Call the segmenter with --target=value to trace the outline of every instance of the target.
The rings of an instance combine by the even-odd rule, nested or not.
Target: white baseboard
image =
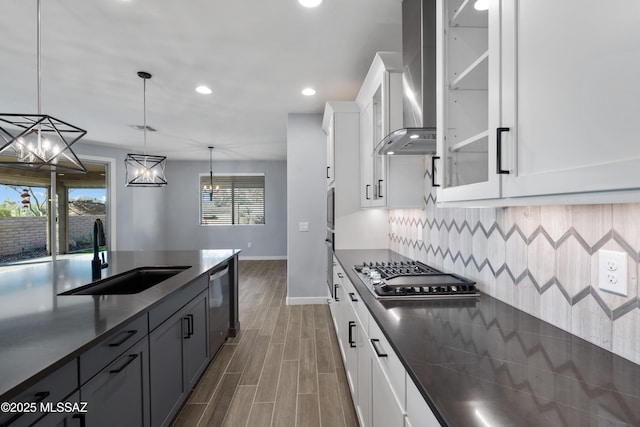
[[[245,256],[241,254],[239,256],[239,260],[286,260],[288,256]]]
[[[286,305],[300,305],[317,304],[315,305],[323,304],[327,304],[328,296],[322,297],[286,297]]]

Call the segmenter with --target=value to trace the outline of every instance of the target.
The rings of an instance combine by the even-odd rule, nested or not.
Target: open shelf
[[[477,27],[488,28],[488,10],[480,11],[475,9],[474,6],[476,0],[465,0],[457,10],[451,19],[449,25],[451,27]]]
[[[480,144],[488,142],[489,130],[484,131],[479,133],[462,141],[452,145],[448,148],[452,152],[456,152],[461,150],[470,145],[475,144]]]
[[[460,74],[453,81],[450,85],[450,89],[455,90],[488,90],[488,51],[486,51]]]

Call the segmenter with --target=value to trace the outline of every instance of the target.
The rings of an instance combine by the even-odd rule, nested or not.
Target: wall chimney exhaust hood
[[[436,0],[402,0],[403,48],[403,128],[393,131],[378,144],[375,150],[379,155],[419,155],[434,154],[436,150],[436,8]]]

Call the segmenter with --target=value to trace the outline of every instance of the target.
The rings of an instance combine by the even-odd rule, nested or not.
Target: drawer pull
[[[381,352],[378,348],[376,344],[377,343],[381,340],[378,339],[370,339],[372,345],[374,349],[374,350],[379,358],[386,357],[388,357],[388,354],[384,353]]]
[[[109,343],[109,347],[118,347],[121,345],[136,334],[137,334],[138,330],[128,330],[130,331],[126,331],[126,335],[119,341],[113,343]]]
[[[78,419],[80,427],[85,427],[86,425],[86,415],[84,414],[75,414],[71,417],[74,419]]]
[[[118,373],[125,369],[128,365],[132,363],[138,356],[138,354],[131,354],[133,355],[128,355],[128,359],[123,365],[116,369],[113,369],[108,372],[112,373]]]
[[[356,322],[354,321],[349,321],[348,323],[349,327],[348,338],[349,344],[351,348],[356,348],[356,345],[354,341],[353,340],[353,329],[356,325]]]
[[[352,292],[350,292],[349,295],[351,301],[354,302],[358,302],[358,299],[356,298],[354,293]]]
[[[50,394],[50,392],[37,392],[33,395],[37,398],[32,402],[34,404],[38,404],[44,401]],[[19,412],[14,415],[8,420],[4,423],[0,425],[0,427],[3,427],[8,426],[15,422],[27,412]]]
[[[337,275],[341,280],[344,276],[343,277],[342,273],[338,272]]]

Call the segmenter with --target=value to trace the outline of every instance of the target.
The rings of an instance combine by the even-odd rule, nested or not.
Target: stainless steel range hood
[[[436,150],[436,8],[436,0],[402,0],[403,45],[403,128],[393,131],[377,145],[376,150],[377,154],[412,155],[434,154]]]

